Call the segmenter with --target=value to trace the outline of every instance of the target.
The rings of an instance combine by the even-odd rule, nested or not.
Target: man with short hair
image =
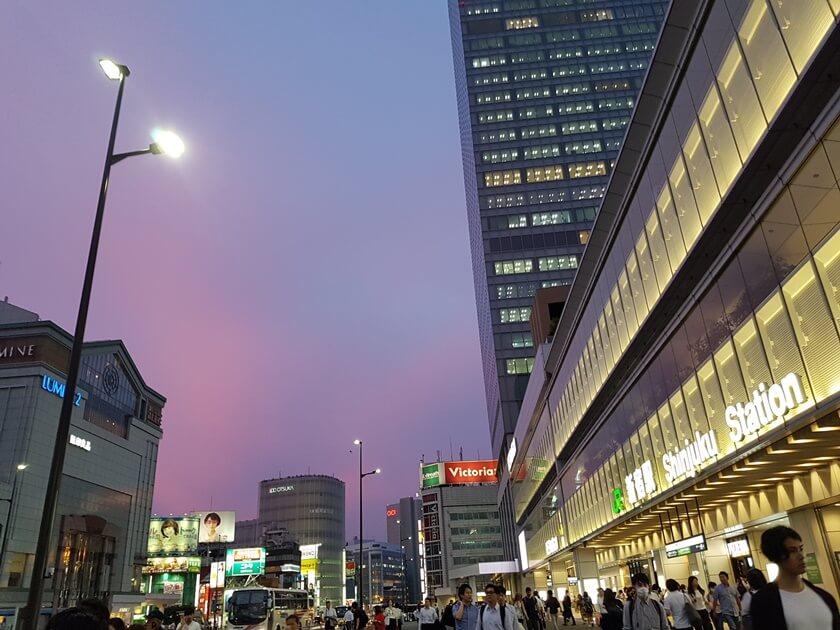
[[[198,622],[194,621],[193,615],[194,611],[190,609],[189,611],[185,611],[180,623],[178,625],[176,630],[201,630],[201,626]]]
[[[635,589],[635,597],[624,606],[623,619],[623,630],[669,630],[669,624],[663,606],[657,601],[650,598],[650,581],[646,573],[638,573],[632,577],[632,583]]]
[[[547,598],[545,603],[546,615],[546,625],[549,630],[558,630],[558,617],[561,606],[560,602],[553,592],[553,590],[547,590]]]
[[[720,583],[715,587],[712,593],[712,599],[714,604],[720,606],[720,612],[718,616],[717,626],[717,630],[723,630],[725,622],[730,630],[739,630],[740,610],[740,602],[737,591],[730,584],[728,572],[722,571],[719,574]]]
[[[463,583],[458,588],[458,601],[454,604],[452,609],[456,630],[474,630],[477,621],[478,611],[478,607],[473,604],[473,592],[471,586],[467,583]]]
[[[164,616],[162,612],[158,609],[154,609],[148,613],[146,618],[147,620],[145,625],[147,630],[161,630],[163,622]]]
[[[300,620],[296,614],[291,614],[286,617],[285,623],[285,630],[300,630],[301,627]]]
[[[323,616],[324,622],[324,626],[325,630],[331,630],[337,627],[338,624],[337,613],[336,609],[331,605],[331,601],[327,599],[326,604]]]
[[[431,602],[431,598],[427,597],[424,601],[424,606],[418,610],[418,621],[421,630],[433,630],[438,620],[438,613],[436,608],[432,607]]]
[[[343,618],[344,622],[344,626],[345,630],[354,630],[355,618],[354,611],[357,605],[354,601],[346,611]]]
[[[402,616],[402,613],[399,607],[395,606],[393,599],[389,599],[388,605],[384,611],[384,616],[387,630],[397,630]]]
[[[806,570],[804,547],[801,536],[794,529],[784,526],[776,526],[763,532],[761,538],[761,550],[768,560],[778,565],[779,573],[775,581],[765,585],[752,595],[749,611],[755,630],[771,629],[776,630],[828,630],[840,628],[840,613],[836,602],[830,594],[802,578]]]
[[[506,610],[506,606],[502,605],[499,601],[499,593],[497,585],[490,583],[485,586],[485,603],[480,607],[475,630],[515,630],[516,614],[514,610]]]
[[[538,603],[530,587],[526,587],[523,603],[525,610],[528,630],[540,630],[540,625]]]

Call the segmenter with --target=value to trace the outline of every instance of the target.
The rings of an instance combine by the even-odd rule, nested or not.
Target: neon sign
[[[65,397],[66,384],[55,379],[47,375],[43,375],[41,385],[42,389],[61,398]],[[82,400],[82,393],[77,391],[75,394],[73,404],[78,407]]]
[[[757,389],[752,392],[752,400],[746,403],[727,406],[725,413],[726,424],[730,427],[732,441],[738,442],[756,435],[761,428],[782,419],[792,409],[805,401],[806,397],[801,381],[798,375],[794,373],[789,373],[781,379],[780,383],[774,383],[769,386],[761,382]]]
[[[386,510],[386,516],[389,517],[395,517],[397,514],[397,510],[393,508]]]

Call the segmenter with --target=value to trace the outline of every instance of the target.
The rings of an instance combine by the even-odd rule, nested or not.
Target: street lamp
[[[355,439],[353,443],[359,447],[359,518],[360,522],[359,541],[359,557],[357,565],[358,577],[357,582],[359,593],[359,603],[362,608],[364,605],[364,589],[363,585],[364,579],[362,567],[363,561],[363,481],[366,476],[381,474],[381,469],[377,468],[368,472],[363,472],[363,442],[359,439]]]
[[[401,546],[403,554],[403,574],[402,578],[403,590],[403,608],[404,610],[406,605],[407,599],[407,574],[406,551],[406,547],[402,543],[413,540],[411,536],[400,539]]]
[[[62,473],[70,430],[70,426],[93,280],[111,168],[115,164],[129,157],[139,155],[169,153],[173,158],[183,153],[183,143],[172,133],[161,135],[158,131],[153,138],[153,143],[146,149],[124,153],[114,154],[114,147],[125,83],[125,79],[131,74],[128,67],[103,58],[99,64],[106,76],[119,84],[93,228],[68,369],[67,377],[45,497],[26,606],[21,616],[23,630],[36,630],[41,606],[46,566]]]
[[[11,524],[14,516],[14,512],[16,496],[16,489],[18,478],[18,474],[27,468],[27,464],[21,464],[16,465],[16,471],[13,479],[12,490],[10,499],[0,499],[3,501],[8,501],[9,505],[4,532],[3,533],[2,544],[0,544],[0,572],[4,565],[6,548]]]

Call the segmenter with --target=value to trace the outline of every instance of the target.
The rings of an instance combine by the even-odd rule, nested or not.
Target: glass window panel
[[[660,289],[654,272],[653,263],[645,231],[643,230],[638,239],[635,246],[636,256],[639,263],[639,271],[647,302],[650,310],[656,302],[660,294]]]
[[[659,454],[664,454],[666,451],[666,447],[658,416],[655,414],[649,417],[646,424],[648,429],[651,441],[653,452]]]
[[[774,0],[770,4],[781,27],[781,32],[796,69],[801,74],[813,54],[834,22],[834,16],[825,0],[797,0],[793,2]]]
[[[684,144],[684,155],[692,184],[701,220],[705,225],[718,206],[720,197],[709,158],[706,151],[698,123],[695,121],[689,131]]]
[[[677,375],[677,380],[681,383],[693,373],[695,366],[691,349],[684,327],[680,326],[675,332],[669,343],[670,348],[673,352],[675,371]]]
[[[766,0],[753,0],[750,5],[738,30],[739,37],[761,102],[768,120],[772,120],[794,84],[796,77],[792,64]]]
[[[756,389],[760,383],[771,383],[773,380],[761,342],[755,320],[751,318],[744,322],[734,336],[735,346],[742,372],[749,390]]]
[[[594,351],[599,363],[599,371],[602,384],[608,374],[606,359],[606,352],[603,347],[601,340],[601,335],[600,326],[596,324],[593,329],[592,337],[593,343]]]
[[[840,355],[840,339],[822,289],[821,283],[817,281],[816,274],[813,266],[809,261],[784,284],[783,289],[787,304],[790,311],[796,337],[806,364],[810,381],[816,397],[819,401],[833,394],[837,383],[838,359]]]
[[[780,291],[772,295],[756,313],[756,318],[767,358],[773,375],[773,382],[779,382],[786,375],[793,372],[801,375],[805,375],[805,370],[794,333]]]
[[[731,405],[748,400],[750,399],[746,389],[734,347],[731,341],[727,341],[723,346],[716,351],[714,357],[715,363],[726,405]]]
[[[686,250],[685,246],[677,218],[676,211],[672,198],[669,186],[666,184],[662,189],[657,200],[657,206],[662,232],[666,245],[666,249],[668,253],[670,265],[673,270],[677,269],[685,256]]]
[[[644,290],[636,256],[635,251],[631,251],[626,264],[626,271],[629,282],[636,313],[640,324],[644,321],[648,313],[648,307],[645,296]]]
[[[700,234],[702,227],[694,196],[682,156],[678,155],[671,171],[669,179],[679,222],[686,248],[690,249]]]
[[[840,330],[840,230],[836,230],[834,234],[820,249],[814,256],[815,263],[837,325]]]
[[[793,271],[808,254],[809,250],[788,188],[784,188],[769,211],[761,221],[762,230],[772,259],[777,278],[781,282]]]
[[[653,463],[657,461],[657,451],[654,450],[651,438],[649,425],[645,422],[639,429],[638,434],[638,438],[642,448],[643,456],[644,460],[650,461]]]
[[[725,419],[725,410],[726,404],[724,400],[714,363],[712,359],[708,359],[698,370],[698,380],[704,403],[707,418],[711,429],[715,430],[716,434],[720,435],[728,431]]]
[[[716,85],[711,85],[698,112],[698,117],[711,160],[712,166],[720,191],[726,191],[737,176],[742,165],[726,113],[723,108]]]
[[[619,273],[618,284],[621,296],[629,338],[632,339],[638,329],[640,323],[635,310],[634,302],[632,292],[630,288],[629,281],[626,271],[623,267]]]
[[[657,211],[653,208],[648,218],[646,225],[646,232],[657,280],[660,290],[664,290],[671,278],[672,273],[668,258],[665,242],[659,222]]]
[[[767,126],[766,120],[756,92],[737,42],[733,41],[727,52],[717,76],[729,122],[741,156],[744,161],[749,157]]]
[[[779,286],[775,277],[773,265],[762,229],[755,228],[742,247],[738,254],[738,261],[741,267],[744,278],[749,278],[750,282],[746,286],[752,305],[759,305],[770,293]]]
[[[607,367],[607,373],[609,373],[615,364],[615,357],[612,345],[612,334],[607,324],[606,315],[606,307],[605,312],[600,316],[598,324],[601,337],[602,345],[604,346],[605,356],[604,356]]]
[[[707,335],[709,351],[712,352],[718,348],[724,340],[728,339],[730,333],[728,323],[725,317],[722,303],[717,285],[713,285],[702,298],[700,305]]]
[[[665,451],[660,451],[663,453],[679,447],[682,443],[678,434],[677,434],[669,404],[667,401],[659,407],[657,413],[660,423],[660,428],[663,435]]]
[[[814,150],[800,170],[795,175],[789,187],[791,195],[803,229],[807,243],[813,251],[821,241],[840,221],[840,195],[834,173],[840,172],[840,151],[838,151],[838,162],[833,169],[825,148],[837,144],[840,150],[840,144],[832,142],[823,142]]]
[[[747,283],[744,278],[737,260],[733,260],[723,272],[716,283],[719,289],[726,319],[729,325],[730,331],[734,331],[741,323],[752,314],[752,305],[746,290]]]
[[[611,294],[612,311],[615,319],[618,332],[619,345],[618,346],[620,353],[628,346],[628,333],[626,324],[624,318],[624,314],[618,287],[616,285]]]
[[[703,396],[698,383],[696,376],[692,375],[682,386],[683,398],[691,424],[694,428],[702,433],[706,432],[710,429],[703,402]]]

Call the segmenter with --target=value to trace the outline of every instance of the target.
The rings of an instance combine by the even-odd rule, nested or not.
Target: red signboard
[[[353,561],[347,561],[345,567],[346,565],[346,571],[355,571],[355,562]]]
[[[398,509],[391,508],[386,511],[386,516],[389,517],[393,517],[397,516],[398,511],[396,510]]]
[[[448,462],[444,464],[445,470],[445,484],[493,483],[497,483],[496,466],[496,460],[484,460],[482,461],[466,461]]]

